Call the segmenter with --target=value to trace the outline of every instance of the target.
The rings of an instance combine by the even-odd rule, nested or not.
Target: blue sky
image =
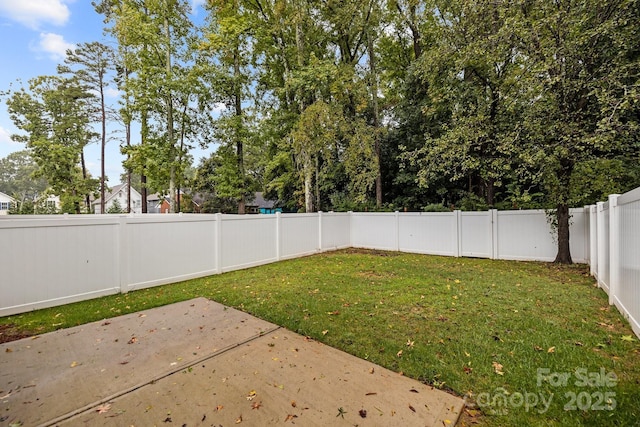
[[[26,86],[29,79],[42,75],[56,75],[56,66],[64,61],[65,51],[83,42],[98,41],[113,45],[112,41],[104,35],[102,17],[95,12],[89,0],[0,0],[0,38],[1,42],[0,57],[0,92],[9,89],[11,85],[15,86],[18,79]],[[9,153],[25,149],[24,144],[14,142],[10,139],[10,135],[18,132],[8,115],[6,104],[0,105],[0,158],[5,158]],[[118,140],[112,140],[107,143],[106,172],[111,186],[118,184],[120,175],[123,170]],[[100,148],[98,143],[92,143],[85,151],[86,161],[91,174],[96,177],[100,176]],[[204,14],[200,6],[205,0],[191,0],[195,14]],[[117,93],[113,87],[109,93],[108,102],[114,106],[117,102]],[[200,150],[192,152],[196,162],[207,153]]]

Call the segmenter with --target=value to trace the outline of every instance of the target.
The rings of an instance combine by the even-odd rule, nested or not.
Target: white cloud
[[[41,24],[45,23],[57,25],[63,25],[69,20],[70,12],[64,0],[0,0],[0,15],[3,15],[28,27],[34,29],[38,29]]]
[[[11,139],[11,135],[9,131],[1,126],[0,127],[0,144],[8,144],[12,145],[17,144],[16,142]]]
[[[64,40],[62,35],[51,33],[40,33],[40,40],[35,50],[47,53],[52,60],[57,61],[62,61],[66,56],[66,50],[75,48],[75,45]]]
[[[116,98],[120,97],[121,94],[119,90],[113,87],[107,87],[105,90],[105,96],[109,98]]]

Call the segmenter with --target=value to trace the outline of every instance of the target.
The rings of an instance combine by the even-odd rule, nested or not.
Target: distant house
[[[147,209],[148,213],[170,213],[170,200],[169,196],[162,196],[158,193],[147,196]],[[184,211],[200,213],[202,201],[202,195],[198,194],[191,196],[182,192],[180,193],[181,209]],[[185,205],[189,203],[189,206]]]
[[[254,200],[246,204],[245,210],[247,214],[273,214],[277,212],[282,212],[282,208],[275,207],[275,201],[264,199],[263,192],[256,192],[255,195]]]
[[[126,212],[128,204],[127,184],[118,184],[105,194],[105,213],[119,208],[122,212]],[[131,213],[142,213],[142,197],[139,192],[132,187],[131,190]],[[101,198],[98,198],[92,202],[92,206],[95,213],[98,214],[104,213],[101,210]]]
[[[16,205],[16,200],[4,193],[0,192],[0,215],[6,215],[12,207]]]

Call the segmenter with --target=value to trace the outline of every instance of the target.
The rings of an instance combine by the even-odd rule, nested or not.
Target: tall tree
[[[25,143],[39,167],[36,175],[46,178],[54,193],[60,196],[64,211],[80,213],[83,195],[87,197],[95,188],[96,182],[88,176],[84,163],[83,148],[97,136],[90,126],[91,120],[91,106],[94,96],[75,78],[64,78],[57,76],[42,76],[30,80],[28,90],[23,87],[11,93],[7,100],[10,116],[16,127],[26,133],[12,136],[14,140]]]
[[[101,128],[100,136],[101,152],[100,200],[101,202],[101,212],[105,213],[105,196],[106,192],[105,173],[105,151],[107,139],[107,133],[106,129],[108,119],[106,102],[105,101],[105,89],[109,86],[108,75],[109,71],[113,68],[115,59],[113,50],[108,46],[98,42],[82,43],[76,48],[72,50],[67,50],[67,54],[65,58],[65,66],[58,66],[58,73],[65,74],[72,74],[90,90],[92,90],[98,94],[96,99],[97,103],[96,109]]]
[[[637,138],[629,138],[622,132],[615,134],[616,126],[606,131],[608,124],[624,124],[628,131],[630,124],[628,114],[635,109],[637,123],[637,107],[619,110],[611,108],[609,88],[614,88],[615,104],[626,105],[638,96],[623,88],[637,87],[638,78],[637,25],[640,21],[637,0],[614,0],[605,2],[564,0],[551,2],[538,1],[525,3],[522,9],[522,28],[523,52],[529,58],[532,71],[528,86],[536,91],[529,98],[531,102],[526,123],[529,134],[528,160],[540,168],[543,181],[554,205],[558,236],[558,251],[555,262],[571,263],[569,226],[572,180],[578,163],[597,158],[611,157],[638,148]]]
[[[4,158],[0,160],[0,191],[13,197],[17,200],[17,205],[16,213],[20,214],[33,213],[33,206],[37,199],[44,193],[48,186],[47,181],[43,177],[37,178],[38,166],[31,157],[28,150],[24,150],[11,153]]]

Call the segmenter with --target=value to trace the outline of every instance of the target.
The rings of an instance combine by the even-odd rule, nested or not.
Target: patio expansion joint
[[[184,364],[183,364],[143,382],[122,390],[116,393],[83,406],[58,417],[41,424],[37,427],[48,427],[53,426],[61,422],[83,413],[89,411],[98,406],[109,402],[137,390],[152,384],[186,369],[215,358],[227,352],[280,330],[283,327],[277,326],[260,333],[226,347],[215,352]]]

